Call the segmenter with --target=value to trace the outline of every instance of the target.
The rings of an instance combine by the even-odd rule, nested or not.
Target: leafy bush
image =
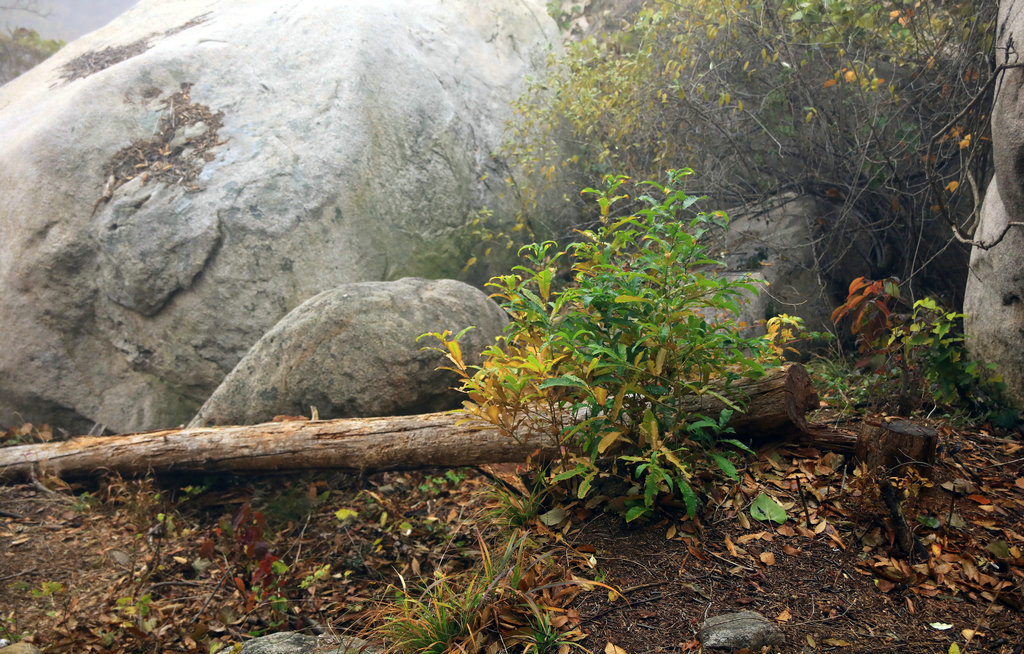
[[[928,297],[909,303],[902,299],[900,288],[894,279],[872,281],[861,277],[851,282],[847,301],[833,312],[832,317],[837,325],[848,317],[851,332],[856,339],[860,359],[855,365],[871,376],[871,396],[875,403],[904,413],[921,408],[940,407],[949,409],[962,408],[981,414],[997,412],[1002,383],[992,364],[985,365],[967,358],[963,345],[962,314],[941,308],[933,298]]]
[[[456,339],[439,333],[468,398],[466,412],[495,425],[513,439],[540,438],[563,449],[565,455],[551,482],[570,483],[577,498],[602,495],[604,482],[616,478],[627,483],[616,496],[628,521],[651,513],[659,496],[681,495],[691,516],[697,509],[697,497],[690,483],[694,468],[709,459],[734,477],[736,468],[714,448],[730,416],[743,400],[730,391],[730,383],[742,377],[756,378],[765,372],[759,360],[768,351],[765,340],[739,337],[735,317],[746,295],[758,292],[752,283],[714,275],[718,262],[708,257],[700,239],[708,230],[727,225],[724,213],[697,213],[684,220],[698,198],[688,197],[680,188],[687,171],[670,171],[665,185],[644,181],[635,214],[613,220],[612,205],[626,198],[627,177],[609,177],[603,190],[585,189],[584,194],[595,196],[601,216],[597,228],[578,232],[578,240],[561,250],[552,242],[531,244],[520,250],[528,264],[489,282],[511,318],[502,345],[489,347],[479,368],[464,365]],[[685,398],[715,399],[724,409],[710,417],[685,402]],[[572,282],[558,290],[559,271],[571,273]]]
[[[518,166],[515,181],[528,212],[539,197],[562,184],[590,185],[609,171],[621,171],[637,179],[649,178],[668,168],[691,167],[701,172],[692,184],[719,206],[760,204],[790,191],[825,198],[837,208],[834,216],[822,217],[817,236],[823,268],[853,248],[852,232],[870,240],[870,249],[859,253],[878,276],[895,274],[906,281],[924,269],[937,271],[929,283],[959,297],[966,277],[965,249],[947,246],[950,222],[970,223],[978,207],[976,198],[988,172],[990,145],[986,112],[993,74],[992,50],[997,3],[990,0],[829,0],[649,0],[631,23],[618,32],[568,45],[564,57],[553,60],[549,78],[540,80],[518,105],[520,118],[503,154]]]

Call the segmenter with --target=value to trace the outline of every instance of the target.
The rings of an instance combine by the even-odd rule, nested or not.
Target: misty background
[[[36,30],[42,38],[69,41],[103,26],[135,4],[138,0],[0,0],[0,31],[7,33],[18,27],[25,27]]]

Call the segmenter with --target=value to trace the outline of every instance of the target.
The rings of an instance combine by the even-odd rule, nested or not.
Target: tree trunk
[[[872,470],[879,467],[885,468],[890,475],[894,469],[907,464],[920,464],[925,471],[934,463],[939,434],[934,429],[902,420],[887,420],[879,421],[865,420],[862,425],[856,447],[856,456]]]
[[[176,429],[106,437],[77,437],[67,441],[0,448],[0,480],[27,477],[37,471],[71,477],[110,471],[122,473],[271,470],[322,468],[349,470],[382,470],[433,466],[452,467],[490,463],[524,461],[529,454],[549,458],[558,453],[541,436],[525,434],[521,442],[501,435],[495,427],[475,422],[456,424],[463,416],[446,413],[317,421],[297,420],[242,426]],[[816,431],[805,422],[804,412],[819,405],[804,367],[794,363],[754,381],[746,381],[733,385],[748,408],[729,422],[737,432],[750,435],[797,436],[813,444]],[[694,398],[691,410],[717,415],[723,404],[707,396]]]

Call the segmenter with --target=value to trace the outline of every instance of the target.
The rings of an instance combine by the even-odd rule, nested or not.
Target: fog
[[[69,41],[104,25],[136,3],[138,0],[0,0],[0,30],[6,32],[22,26],[34,29],[44,38]]]

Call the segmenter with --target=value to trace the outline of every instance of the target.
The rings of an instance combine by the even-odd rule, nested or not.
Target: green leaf
[[[698,499],[692,488],[684,478],[677,478],[677,485],[682,495],[685,504],[687,508],[687,514],[692,519],[695,517],[698,504]]]
[[[628,523],[646,514],[647,512],[647,508],[641,505],[630,507],[630,509],[627,512],[625,518]]]
[[[542,523],[548,526],[555,526],[563,522],[566,517],[565,511],[560,507],[556,507],[538,516]]]
[[[717,442],[721,444],[727,444],[737,448],[738,449],[749,454],[756,454],[749,446],[736,439],[723,439]]]
[[[558,473],[553,479],[552,481],[556,483],[570,479],[584,473],[587,469],[578,464],[575,468]]]
[[[585,381],[576,376],[571,374],[567,374],[559,377],[547,379],[538,386],[539,389],[544,389],[552,387],[574,387],[587,389],[589,387]]]
[[[933,529],[938,529],[941,525],[939,519],[933,516],[923,515],[919,515],[917,518],[918,522],[926,527]]]
[[[783,524],[787,519],[787,512],[773,499],[762,492],[755,498],[750,507],[750,513],[753,518],[760,521],[764,521],[769,520],[777,524]]]
[[[1003,559],[1010,558],[1009,543],[1005,540],[997,539],[989,542],[985,549],[998,558]]]
[[[576,494],[579,499],[584,499],[589,492],[592,482],[596,475],[596,471],[593,471],[586,475],[586,476],[580,484]]]
[[[739,476],[736,467],[725,457],[716,453],[709,453],[709,455],[727,476],[734,480],[739,480]]]

